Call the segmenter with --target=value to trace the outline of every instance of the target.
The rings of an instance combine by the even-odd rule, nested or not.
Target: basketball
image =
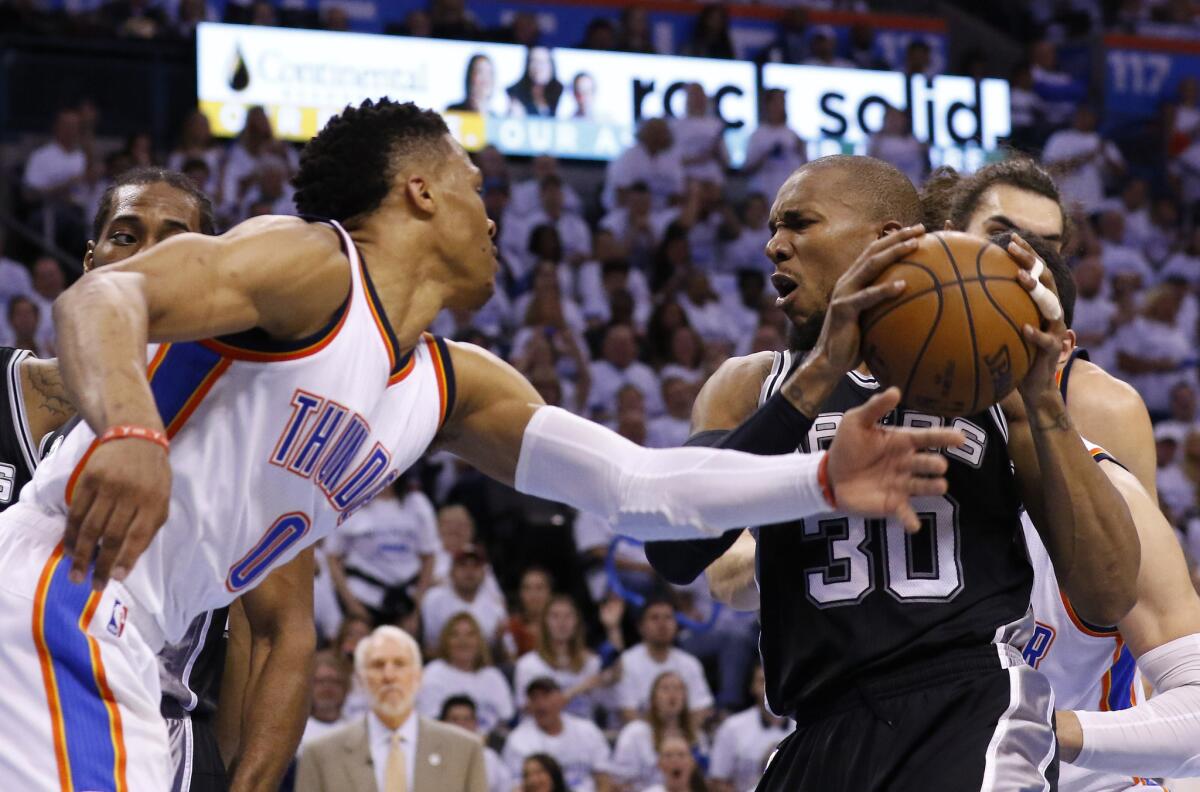
[[[1035,348],[1025,340],[1020,329],[1027,323],[1039,328],[1042,318],[1028,291],[1016,280],[1020,265],[1002,248],[988,240],[958,232],[943,231],[924,235],[916,252],[882,272],[876,284],[901,279],[907,284],[902,293],[865,312],[861,319],[863,359],[883,386],[900,386],[904,405],[944,417],[976,414],[1006,397],[1026,374],[1034,358]]]

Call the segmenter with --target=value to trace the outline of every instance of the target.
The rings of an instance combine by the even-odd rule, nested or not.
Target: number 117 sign
[[[1105,37],[1105,109],[1107,118],[1124,121],[1153,116],[1159,112],[1163,104],[1176,101],[1180,82],[1189,77],[1200,79],[1200,42],[1181,39],[1160,39],[1113,34]]]

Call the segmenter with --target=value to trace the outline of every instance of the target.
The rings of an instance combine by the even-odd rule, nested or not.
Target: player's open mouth
[[[798,287],[798,282],[791,276],[785,273],[777,272],[771,276],[771,283],[779,295],[775,306],[782,306],[786,300]]]

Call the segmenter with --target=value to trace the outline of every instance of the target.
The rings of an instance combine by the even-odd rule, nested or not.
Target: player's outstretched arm
[[[1047,318],[1045,330],[1026,325],[1022,332],[1038,349],[1031,369],[1019,387],[1020,403],[1011,403],[1009,451],[1014,463],[1022,498],[1044,542],[1061,585],[1080,617],[1095,624],[1113,625],[1127,614],[1135,602],[1140,548],[1136,530],[1124,500],[1092,459],[1068,415],[1054,377],[1066,330],[1059,308],[1057,317]],[[1024,286],[1033,292],[1037,285],[1028,272],[1040,261],[1029,245],[1015,235],[1007,251],[1026,269],[1019,275]],[[1042,271],[1042,284],[1052,290],[1054,282],[1048,270]]]
[[[618,532],[644,539],[687,539],[744,526],[790,521],[834,508],[878,516],[897,515],[908,525],[918,524],[909,497],[945,492],[945,458],[926,449],[965,442],[960,432],[942,429],[906,430],[878,427],[877,422],[899,402],[899,391],[889,390],[846,416],[829,454],[788,454],[760,457],[732,451],[701,448],[645,449],[592,422],[542,404],[533,389],[514,369],[480,349],[457,343],[451,347],[460,400],[443,433],[441,444],[489,475],[530,494],[565,503],[610,519]]]
[[[1131,473],[1106,461],[1101,465],[1128,504],[1140,536],[1143,560],[1139,574],[1137,604],[1118,624],[1121,634],[1156,693],[1150,700],[1129,709],[1106,712],[1059,712],[1056,720],[1062,760],[1085,768],[1131,776],[1172,777],[1200,775],[1200,598],[1192,588],[1187,565],[1177,538],[1154,501]]]
[[[299,338],[321,329],[345,298],[351,278],[335,232],[327,226],[311,225],[298,218],[267,217],[248,221],[219,237],[184,233],[122,262],[90,272],[59,297],[54,306],[60,368],[67,391],[85,421],[98,435],[115,426],[133,426],[161,432],[163,428],[146,377],[147,342],[195,340],[259,327],[278,339]],[[171,476],[163,447],[137,438],[97,445],[87,457],[72,493],[65,541],[73,558],[71,579],[81,581],[101,535],[105,538],[95,562],[94,586],[101,589],[111,574],[121,580],[166,518]]]

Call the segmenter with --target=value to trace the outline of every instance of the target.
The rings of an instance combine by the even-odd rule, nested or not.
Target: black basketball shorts
[[[1053,724],[1053,699],[1048,680],[1005,646],[951,652],[938,659],[861,683],[833,699],[821,712],[797,712],[798,728],[779,745],[757,789],[761,792],[1043,792],[1057,790],[1058,760]]]
[[[171,792],[226,792],[228,785],[223,762],[213,726],[209,718],[166,718],[173,771]]]

